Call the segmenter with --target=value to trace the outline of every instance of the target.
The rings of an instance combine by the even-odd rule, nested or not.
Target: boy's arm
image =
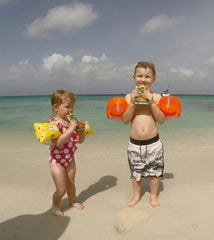
[[[150,99],[150,104],[152,112],[154,118],[159,124],[163,124],[165,122],[166,118],[166,117],[162,111],[161,111],[157,105],[157,104],[161,98],[161,95],[159,94],[153,94],[153,96],[151,100]]]
[[[135,105],[132,99],[132,98],[131,94],[127,94],[125,98],[129,105],[126,111],[123,113],[122,120],[123,123],[127,124],[132,121],[134,115],[135,109]]]

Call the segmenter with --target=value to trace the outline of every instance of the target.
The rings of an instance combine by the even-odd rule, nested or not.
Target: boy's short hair
[[[138,68],[145,68],[146,69],[147,68],[151,70],[153,74],[153,76],[157,76],[156,75],[155,65],[151,62],[145,62],[141,61],[136,64],[134,74],[136,74],[137,67]]]
[[[61,89],[56,90],[52,95],[51,100],[52,107],[55,104],[59,105],[58,106],[62,104],[64,100],[64,99],[68,98],[71,102],[75,103],[76,99],[75,94],[69,91]]]

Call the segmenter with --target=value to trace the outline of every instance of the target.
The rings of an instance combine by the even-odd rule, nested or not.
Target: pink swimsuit
[[[62,167],[67,168],[69,165],[74,159],[74,154],[77,148],[77,133],[75,130],[74,132],[68,140],[63,146],[62,148],[59,148],[53,145],[50,146],[50,162],[55,161],[61,165]],[[49,122],[56,122],[58,125],[59,130],[63,133],[64,132],[69,128],[60,122],[55,119],[56,118],[52,118],[47,121]]]

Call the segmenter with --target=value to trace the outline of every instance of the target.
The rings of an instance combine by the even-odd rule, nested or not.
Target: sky
[[[135,86],[133,78],[134,67],[138,61],[149,61],[155,63],[157,74],[157,78],[151,90],[161,93],[168,88],[171,94],[208,94],[214,95],[214,86],[213,82],[214,68],[214,0],[105,0],[82,0],[78,1],[68,0],[0,0],[0,96],[23,95],[48,95],[57,89],[67,89],[77,94],[119,94],[123,92],[131,92]]]

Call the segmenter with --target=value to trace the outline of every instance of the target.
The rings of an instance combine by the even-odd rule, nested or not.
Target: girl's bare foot
[[[140,198],[139,197],[135,197],[131,199],[127,204],[128,207],[132,207],[136,205],[140,200]]]
[[[82,210],[86,207],[85,206],[81,204],[76,202],[76,203],[71,204],[72,207]]]
[[[63,216],[64,215],[60,208],[55,206],[53,206],[52,205],[51,212],[54,216]]]
[[[160,202],[158,201],[157,196],[152,196],[151,194],[150,199],[150,204],[152,208],[157,207],[161,206],[160,205]]]

